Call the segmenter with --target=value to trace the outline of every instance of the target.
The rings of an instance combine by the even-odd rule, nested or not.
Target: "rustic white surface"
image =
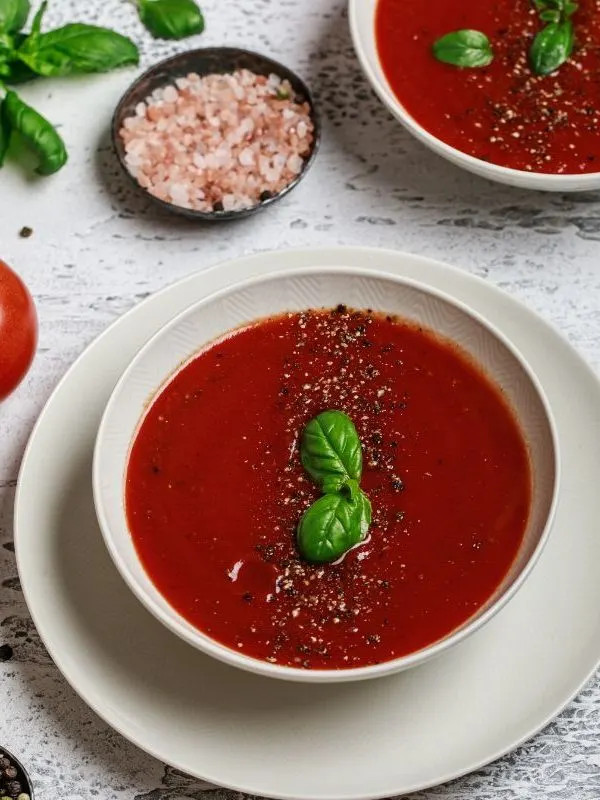
[[[600,194],[572,196],[534,194],[495,186],[459,171],[422,148],[403,132],[372,95],[353,56],[343,0],[206,0],[207,33],[178,46],[150,41],[128,0],[109,0],[96,4],[75,0],[53,0],[47,19],[48,26],[78,19],[109,25],[133,36],[143,47],[145,66],[177,50],[196,45],[232,44],[258,49],[297,68],[314,90],[325,119],[322,151],[311,174],[292,196],[263,215],[225,227],[203,227],[156,213],[130,189],[119,173],[107,137],[112,108],[136,71],[69,81],[40,82],[22,92],[60,126],[70,152],[70,164],[54,178],[34,181],[10,165],[0,174],[0,256],[17,268],[34,293],[40,316],[40,348],[33,370],[18,392],[0,407],[0,642],[13,648],[13,658],[0,664],[1,705],[0,742],[17,752],[31,769],[39,798],[146,800],[231,800],[230,792],[203,792],[203,786],[144,755],[96,718],[66,684],[37,639],[19,588],[12,545],[12,509],[18,466],[33,423],[57,381],[84,347],[119,315],[152,292],[187,274],[229,258],[265,249],[323,244],[364,244],[402,249],[449,261],[506,289],[558,326],[598,371],[600,362]],[[539,800],[600,800],[600,683],[596,680],[538,737],[511,756],[456,783],[416,795],[410,800]],[[35,229],[31,239],[17,235],[24,224]]]

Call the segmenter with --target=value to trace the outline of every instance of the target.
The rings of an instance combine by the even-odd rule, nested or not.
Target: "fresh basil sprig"
[[[21,100],[14,91],[8,91],[4,99],[1,111],[3,121],[9,136],[15,132],[19,134],[28,146],[36,155],[38,159],[38,166],[36,171],[41,175],[49,175],[58,171],[67,162],[67,152],[62,139],[52,124],[36,111]]]
[[[205,23],[201,10],[193,0],[138,0],[138,6],[140,19],[153,37],[165,39],[181,39],[204,32]]]
[[[130,39],[106,28],[80,23],[69,24],[48,32],[42,32],[42,23],[49,0],[42,2],[33,18],[29,33],[22,31],[31,10],[29,0],[0,0],[0,90],[6,85],[13,85],[41,76],[51,76],[108,71],[121,66],[139,63],[139,50]],[[0,166],[2,166],[13,134],[18,134],[38,157],[38,174],[49,175],[59,170],[67,161],[67,153],[61,136],[50,122],[19,98],[13,90],[9,90],[0,102]]]
[[[493,61],[493,52],[488,37],[480,31],[468,29],[462,29],[447,34],[438,39],[433,45],[433,54],[439,61],[456,66],[476,68],[488,66]]]
[[[574,39],[574,31],[571,17],[579,6],[570,0],[534,0],[534,4],[539,12],[540,19],[547,24],[536,34],[531,47],[529,56],[531,67],[534,73],[540,75],[547,75],[555,71],[567,61],[573,51]]]
[[[322,413],[308,423],[303,432],[300,454],[303,466],[325,493],[337,491],[350,480],[360,481],[362,469],[362,449],[359,437],[352,420],[345,413],[335,410],[330,410]]]
[[[307,510],[300,521],[297,532],[297,541],[301,555],[309,561],[319,563],[335,561],[350,549],[365,539],[372,520],[372,507],[369,499],[359,486],[362,470],[362,446],[356,429],[351,419],[343,412],[333,410],[322,413],[308,423],[303,433],[300,449],[302,464],[325,494]]]

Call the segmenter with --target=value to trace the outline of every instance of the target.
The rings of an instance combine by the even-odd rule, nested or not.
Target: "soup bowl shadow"
[[[104,412],[96,440],[93,465],[93,487],[96,512],[108,551],[129,588],[152,614],[170,630],[201,651],[228,664],[268,677],[302,682],[337,683],[381,677],[416,666],[443,653],[484,626],[515,595],[533,569],[548,538],[556,509],[560,476],[559,446],[552,413],[537,377],[511,342],[476,312],[451,297],[415,281],[388,274],[349,268],[307,268],[254,278],[221,291],[191,306],[156,333],[135,357],[115,387]],[[129,530],[124,501],[124,484],[131,444],[151,400],[170,378],[208,344],[231,330],[257,319],[315,308],[332,308],[341,303],[351,308],[367,308],[391,314],[422,326],[459,346],[499,387],[515,415],[528,447],[533,485],[531,508],[521,546],[508,573],[489,599],[464,624],[440,640],[412,654],[371,666],[332,670],[290,668],[244,655],[212,639],[181,616],[157,589],[141,563]]]

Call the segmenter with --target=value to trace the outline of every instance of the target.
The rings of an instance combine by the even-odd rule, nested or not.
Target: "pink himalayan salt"
[[[243,69],[232,74],[201,76],[193,73],[169,86],[155,90],[144,102],[137,104],[134,115],[125,119],[120,134],[125,146],[127,168],[143,188],[162,200],[186,208],[209,212],[216,209],[239,210],[257,205],[263,193],[277,194],[293,181],[302,170],[305,158],[310,154],[314,138],[314,128],[308,103],[296,103],[291,85],[273,74],[267,78]]]

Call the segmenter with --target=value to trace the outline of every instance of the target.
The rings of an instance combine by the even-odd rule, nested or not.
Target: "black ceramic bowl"
[[[169,58],[155,65],[137,79],[121,98],[113,115],[111,130],[112,140],[121,166],[134,185],[156,204],[162,208],[192,219],[208,221],[221,221],[237,219],[249,216],[269,206],[293,190],[303,178],[314,161],[319,146],[321,132],[320,121],[309,89],[299,77],[285,66],[263,55],[242,49],[227,47],[216,47],[188,51]],[[119,133],[126,118],[135,114],[136,105],[143,101],[156,89],[173,83],[178,78],[193,72],[201,75],[230,73],[238,69],[247,69],[256,74],[267,76],[273,74],[289,81],[299,102],[308,102],[314,127],[314,139],[310,154],[304,161],[302,172],[280,192],[247,209],[207,212],[184,208],[155,197],[144,189],[128,171],[125,161],[125,149]]]
[[[0,745],[0,759],[6,758],[10,761],[10,765],[17,769],[17,776],[13,780],[17,781],[20,785],[20,792],[29,795],[30,800],[34,800],[34,793],[32,783],[26,770],[19,760],[8,750]],[[0,795],[14,797],[6,791],[2,791],[5,783],[0,783]]]

